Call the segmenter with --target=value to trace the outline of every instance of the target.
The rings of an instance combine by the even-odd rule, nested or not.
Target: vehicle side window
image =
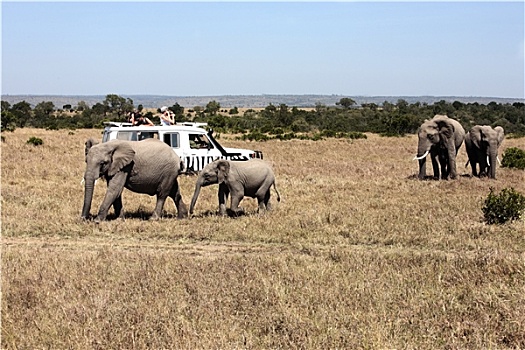
[[[117,138],[118,140],[137,141],[137,134],[136,132],[128,131],[119,131],[117,134]]]
[[[139,140],[149,139],[150,138],[154,138],[159,139],[158,132],[152,132],[142,131],[140,132],[139,133]]]
[[[193,149],[210,149],[214,148],[213,145],[205,134],[189,134],[189,138],[190,148]]]
[[[164,135],[164,142],[173,148],[179,148],[179,134],[177,133],[167,133],[165,134]]]

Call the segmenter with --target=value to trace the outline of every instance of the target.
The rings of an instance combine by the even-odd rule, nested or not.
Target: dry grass
[[[524,171],[499,168],[496,180],[461,177],[455,181],[416,181],[417,163],[412,161],[417,142],[416,137],[384,138],[369,134],[367,140],[341,140],[246,143],[223,136],[221,142],[227,146],[260,149],[273,164],[282,200],[271,212],[257,216],[255,200],[245,199],[242,204],[250,214],[236,219],[217,217],[216,186],[202,189],[194,218],[178,221],[173,203],[167,201],[165,218],[155,222],[146,220],[154,209],[155,198],[124,191],[125,221],[110,220],[99,225],[79,220],[84,190],[80,184],[84,169],[83,142],[87,137],[100,137],[99,130],[53,131],[18,129],[2,142],[2,348],[106,349],[110,348],[251,349],[286,348],[310,349],[361,348],[436,349],[525,348],[525,222],[490,227],[482,222],[481,207],[491,185],[498,191],[511,186],[525,194]],[[182,193],[187,204],[193,192],[194,177],[181,177]],[[92,211],[97,210],[106,188],[101,181],[97,186]],[[459,175],[468,175],[464,147],[459,153]],[[523,139],[505,139],[500,155],[508,147],[523,147]],[[32,135],[44,139],[44,146],[36,147],[25,144]]]

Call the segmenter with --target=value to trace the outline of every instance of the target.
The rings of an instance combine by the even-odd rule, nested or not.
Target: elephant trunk
[[[194,194],[191,201],[190,208],[189,210],[190,214],[193,214],[194,207],[200,193],[201,185],[200,181],[198,180],[195,186],[195,189]]]
[[[492,142],[489,147],[488,158],[490,162],[489,167],[489,174],[488,174],[490,178],[495,179],[496,177],[496,172],[497,152],[497,146],[495,141],[493,145]]]
[[[428,154],[432,145],[430,143],[427,139],[420,136],[419,137],[418,145],[417,152],[417,153],[414,159],[414,160],[418,159],[419,160],[425,158]]]
[[[94,175],[91,175],[87,173],[84,177],[85,184],[84,199],[84,200],[81,218],[86,219],[89,217],[91,206],[94,190],[94,186],[96,178]]]

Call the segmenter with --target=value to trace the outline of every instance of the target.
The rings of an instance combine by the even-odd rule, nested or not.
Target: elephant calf
[[[156,206],[152,218],[157,219],[161,216],[164,204],[168,196],[173,199],[177,208],[179,218],[187,217],[187,209],[182,199],[177,178],[181,169],[181,160],[169,146],[161,141],[154,139],[149,139],[142,141],[129,141],[115,140],[98,144],[89,139],[86,143],[86,169],[84,177],[85,187],[84,202],[82,212],[82,218],[86,219],[89,217],[95,180],[101,177],[105,178],[107,182],[107,190],[95,221],[99,222],[105,220],[109,209],[113,204],[116,216],[123,218],[122,201],[121,195],[124,187],[134,192],[157,196]]]
[[[195,191],[190,206],[190,214],[192,214],[202,186],[203,187],[214,184],[219,184],[219,190],[218,194],[219,204],[219,215],[226,215],[226,200],[231,193],[231,210],[236,216],[244,211],[238,206],[244,196],[255,198],[258,200],[259,210],[270,210],[270,189],[272,184],[277,194],[277,201],[280,201],[280,196],[275,184],[275,177],[272,169],[266,162],[256,159],[247,161],[239,161],[217,160],[209,164],[201,171],[196,182]]]

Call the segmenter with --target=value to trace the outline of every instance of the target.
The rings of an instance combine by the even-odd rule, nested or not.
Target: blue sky
[[[524,98],[524,2],[236,2],[4,2],[2,6],[2,94],[118,95],[151,94],[183,96],[286,94],[310,94],[418,96],[475,96]]]

